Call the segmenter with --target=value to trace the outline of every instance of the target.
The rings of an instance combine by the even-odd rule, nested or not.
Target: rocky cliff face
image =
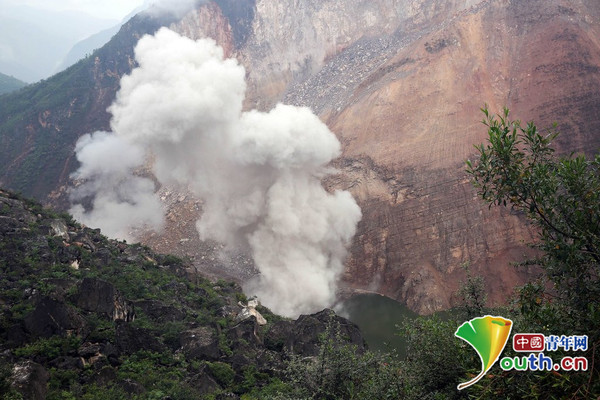
[[[491,301],[502,301],[512,286],[524,278],[507,263],[523,256],[522,240],[528,240],[534,235],[517,217],[508,212],[490,211],[475,200],[464,173],[464,160],[474,155],[472,145],[485,140],[485,129],[478,121],[478,108],[486,101],[494,111],[505,105],[518,117],[535,121],[541,127],[549,127],[555,120],[563,134],[560,143],[562,150],[596,152],[600,143],[598,133],[600,104],[596,95],[600,82],[600,50],[595,42],[598,37],[598,7],[574,2],[482,2],[423,32],[422,36],[398,48],[394,55],[371,72],[353,91],[348,103],[334,110],[323,109],[322,116],[346,144],[342,169],[352,177],[348,184],[357,186],[354,192],[371,206],[364,207],[363,232],[356,241],[347,278],[353,284],[362,277],[361,287],[374,277],[380,277],[380,291],[407,302],[409,306],[421,312],[434,310],[452,303],[452,294],[461,275],[460,264],[470,261],[485,278]],[[385,174],[374,181],[355,167],[371,163]]]
[[[597,90],[600,84],[599,6],[592,2],[564,1],[539,2],[495,1],[445,2],[409,1],[289,2],[257,1],[251,35],[234,53],[247,67],[251,95],[247,107],[268,108],[278,101],[309,106],[322,117],[343,142],[344,154],[336,165],[341,173],[326,183],[329,187],[349,189],[360,202],[364,213],[344,278],[349,288],[374,290],[402,301],[421,313],[449,307],[464,272],[460,266],[466,263],[485,277],[491,302],[499,303],[532,272],[514,269],[508,265],[529,252],[523,244],[536,236],[519,217],[508,210],[490,210],[476,199],[464,170],[464,160],[474,156],[473,145],[485,140],[485,127],[480,124],[479,108],[487,102],[493,111],[507,105],[514,115],[547,128],[556,121],[563,134],[558,144],[563,151],[596,151],[600,143]]]
[[[558,142],[561,152],[596,152],[600,143],[600,100],[600,4],[591,0],[553,0],[549,1],[483,0],[437,2],[433,0],[322,1],[220,0],[202,5],[177,21],[146,21],[141,26],[165,25],[192,38],[213,37],[229,55],[238,58],[246,67],[249,92],[245,108],[268,109],[278,101],[312,107],[343,143],[343,156],[335,163],[340,173],[325,183],[330,188],[348,188],[360,202],[364,215],[351,249],[344,281],[349,289],[371,289],[402,301],[418,312],[428,312],[452,306],[454,293],[464,275],[461,265],[470,261],[474,272],[485,276],[491,302],[502,302],[515,284],[523,281],[530,272],[514,270],[508,262],[519,259],[528,251],[522,243],[536,236],[511,210],[490,210],[476,199],[464,171],[464,160],[474,156],[473,145],[486,140],[479,109],[486,101],[494,111],[508,105],[513,115],[546,128],[556,121],[562,134]],[[60,111],[38,106],[26,126],[11,120],[10,134],[17,138],[5,152],[6,169],[0,178],[3,183],[24,188],[41,197],[68,181],[68,173],[73,170],[72,145],[79,134],[105,127],[107,119],[104,109],[114,94],[118,76],[131,69],[131,46],[117,46],[140,36],[139,22],[131,21],[111,43],[113,50],[89,66],[93,85],[90,107],[67,111],[85,96],[67,96]],[[224,262],[218,258],[218,245],[197,242],[194,224],[202,204],[164,187],[161,193],[169,208],[169,223],[163,235],[145,235],[146,242],[157,248],[195,256],[197,268],[218,273],[224,265],[229,276],[244,277],[252,268],[243,256]],[[66,144],[51,161],[42,156],[53,148],[38,145],[45,134]],[[109,54],[118,54],[124,68],[111,68]],[[85,116],[84,129],[74,129],[77,115]],[[38,167],[28,174],[20,173],[29,163]],[[113,77],[110,86],[99,77]],[[8,132],[2,128],[4,142]]]

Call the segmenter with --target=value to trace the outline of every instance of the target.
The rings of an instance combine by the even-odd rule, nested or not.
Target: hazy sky
[[[97,17],[116,20],[120,20],[138,6],[144,3],[144,0],[0,0],[0,6],[9,6],[28,5],[38,8],[55,10],[59,11],[68,10],[82,11]]]

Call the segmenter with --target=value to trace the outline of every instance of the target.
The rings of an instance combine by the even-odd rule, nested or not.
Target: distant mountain
[[[140,15],[135,17],[122,27],[118,35],[96,52],[60,73],[34,85],[27,86],[21,91],[3,96],[0,101],[0,140],[4,147],[0,151],[0,165],[5,166],[0,173],[0,186],[13,188],[26,194],[43,198],[58,187],[61,180],[66,181],[77,164],[73,153],[76,140],[84,133],[108,128],[109,116],[105,110],[113,101],[121,76],[131,71],[134,46],[142,35],[153,32],[170,21]]]
[[[88,36],[117,23],[117,21],[100,19],[84,13],[71,11],[54,11],[36,8],[24,5],[16,6],[5,5],[0,8],[0,71],[13,76],[26,82],[34,82],[52,75],[61,61],[75,43]]]
[[[121,25],[116,25],[116,26],[103,30],[75,44],[67,54],[56,69],[57,73],[67,68],[86,56],[91,54],[95,50],[100,48],[110,40],[119,30]]]
[[[124,18],[120,23],[96,33],[76,43],[69,51],[57,67],[55,73],[62,71],[106,44],[119,30],[121,26],[137,14],[145,9],[148,5],[141,5]]]
[[[27,85],[26,83],[15,78],[4,74],[0,73],[0,95],[3,94],[8,93],[23,87]]]

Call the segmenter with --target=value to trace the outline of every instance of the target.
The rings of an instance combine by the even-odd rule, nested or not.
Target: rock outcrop
[[[103,314],[114,321],[120,320],[129,322],[135,319],[134,307],[125,300],[112,284],[95,278],[84,278],[78,287],[78,292],[73,299],[74,303],[80,308],[86,311],[99,313]]]
[[[13,385],[18,392],[22,394],[24,399],[33,400],[45,400],[48,391],[47,384],[49,377],[48,371],[41,365],[31,361],[23,361],[18,363],[14,366],[12,379]]]
[[[358,328],[356,325],[336,315],[332,310],[327,309],[312,315],[301,315],[296,321],[281,321],[274,324],[265,337],[265,343],[267,347],[273,350],[279,351],[283,349],[295,353],[310,356],[316,356],[319,351],[320,336],[326,333],[338,335],[347,338],[348,342],[356,346],[356,352],[361,353],[366,350],[366,345]]]
[[[33,311],[26,316],[23,321],[26,331],[34,337],[41,337],[48,338],[56,335],[65,336],[63,337],[74,335],[85,336],[89,330],[85,321],[77,311],[63,302],[47,297],[42,297],[37,302]]]

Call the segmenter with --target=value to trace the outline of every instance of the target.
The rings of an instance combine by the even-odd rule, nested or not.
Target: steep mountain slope
[[[109,41],[111,37],[115,35],[120,30],[120,25],[116,25],[113,27],[107,28],[84,39],[76,43],[69,51],[60,62],[55,71],[61,71],[76,63],[76,62],[90,54],[95,50],[100,48]]]
[[[527,271],[518,271],[508,265],[527,251],[522,243],[536,235],[516,216],[507,211],[490,211],[476,200],[464,172],[464,159],[473,156],[473,145],[485,140],[485,127],[480,124],[479,108],[487,101],[493,111],[507,105],[515,116],[547,127],[556,121],[562,134],[559,140],[560,151],[596,152],[600,143],[600,102],[597,94],[600,84],[600,4],[590,0],[517,1],[501,0],[436,2],[432,0],[325,1],[221,0],[203,5],[177,21],[137,17],[124,26],[107,46],[65,72],[15,97],[5,97],[0,109],[1,163],[7,166],[0,176],[0,184],[60,203],[74,165],[73,144],[80,134],[107,127],[109,117],[104,110],[113,99],[121,75],[132,68],[132,46],[140,35],[165,25],[192,38],[210,36],[246,66],[249,91],[246,108],[268,109],[278,101],[312,107],[338,136],[343,145],[343,156],[336,164],[340,174],[324,183],[330,188],[348,188],[360,202],[363,212],[344,278],[349,289],[371,289],[407,303],[413,309],[423,313],[450,306],[464,272],[459,266],[470,261],[474,270],[485,277],[491,302],[503,302],[513,285],[526,279]],[[198,217],[199,203],[164,187],[162,196],[169,206],[166,234],[145,236],[147,242],[160,249],[195,255],[199,268],[217,270],[217,245],[197,243],[193,221]],[[248,272],[244,258],[229,264],[228,274],[240,277]]]
[[[212,283],[200,276],[188,276],[189,265],[175,257],[153,253],[148,247],[109,240],[98,232],[75,223],[70,216],[42,208],[39,204],[0,190],[0,268],[3,278],[0,283],[0,397],[34,399],[81,397],[96,399],[119,398],[160,398],[197,399],[215,395],[237,398],[241,394],[259,390],[277,379],[286,359],[293,353],[306,357],[317,355],[324,338],[334,338],[334,329],[339,328],[338,342],[355,345],[358,352],[365,352],[365,343],[357,326],[329,310],[302,316],[296,321],[284,320],[260,305],[256,308],[267,318],[261,325],[253,315],[241,314],[240,301],[247,302],[238,285],[223,281]]]
[[[0,186],[6,186],[38,198],[44,198],[61,185],[67,184],[69,173],[76,168],[74,157],[74,145],[78,137],[87,132],[108,128],[109,116],[105,110],[113,101],[121,76],[131,71],[133,63],[133,48],[142,35],[153,32],[170,21],[140,16],[134,18],[121,28],[120,34],[92,55],[49,79],[28,87],[17,93],[12,93],[2,98],[0,110],[1,136],[0,164],[4,166],[0,175]]]

